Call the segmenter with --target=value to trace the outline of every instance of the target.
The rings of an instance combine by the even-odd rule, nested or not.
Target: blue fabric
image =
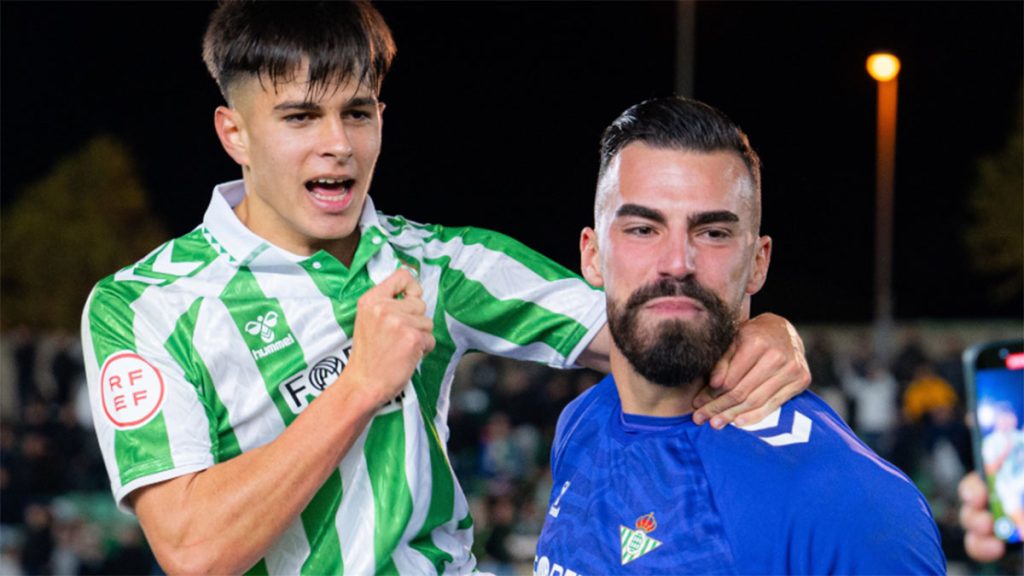
[[[694,424],[689,417],[664,419],[623,414],[616,385],[610,375],[571,403],[561,415],[552,452],[553,488],[545,524],[537,548],[535,575],[552,576],[641,573],[646,574],[937,574],[946,572],[939,534],[926,500],[904,474],[872,452],[820,398],[807,391],[781,407],[776,424],[753,432],[732,426],[720,431]]]

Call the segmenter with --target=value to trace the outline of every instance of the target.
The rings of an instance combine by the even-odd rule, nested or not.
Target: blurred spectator
[[[512,426],[518,426],[524,423],[537,423],[542,415],[537,413],[537,400],[531,389],[531,372],[532,366],[524,363],[507,363],[499,374],[498,382],[492,405],[506,414]]]
[[[154,573],[155,559],[145,542],[141,529],[134,525],[124,525],[117,531],[115,552],[104,563],[102,573],[113,575],[138,575]]]
[[[898,384],[895,379],[878,359],[871,358],[855,366],[850,366],[844,371],[843,388],[854,406],[852,424],[855,431],[864,442],[882,457],[888,459],[891,452],[892,436],[899,422]]]
[[[58,405],[63,406],[67,404],[72,397],[79,375],[83,372],[82,352],[78,344],[78,340],[73,338],[67,333],[61,332],[56,337],[56,347],[51,364],[52,377],[56,388],[54,399]]]
[[[890,370],[903,391],[912,379],[919,365],[929,361],[921,339],[920,333],[914,329],[908,329],[904,335],[902,348],[892,360]]]
[[[955,498],[956,486],[971,461],[969,433],[964,422],[962,405],[952,385],[938,375],[931,363],[923,362],[915,369],[914,377],[904,394],[903,413],[908,426],[915,430],[906,436],[918,438],[924,450],[918,453],[917,466],[925,466],[937,492],[943,497],[949,499]]]
[[[933,421],[944,422],[952,418],[959,399],[951,385],[937,374],[931,364],[922,361],[916,368],[912,379],[903,395],[903,416],[910,423],[918,423],[927,418]]]
[[[489,529],[484,538],[484,549],[486,556],[494,565],[490,567],[495,573],[510,572],[513,568],[512,564],[516,559],[511,549],[511,539],[515,522],[516,510],[512,497],[507,494],[497,494],[488,498],[487,514],[489,521]]]
[[[806,350],[806,356],[810,372],[812,377],[811,390],[828,403],[841,417],[845,418],[847,414],[846,399],[843,392],[837,367],[834,349],[830,338],[822,331],[813,336]]]
[[[37,344],[34,332],[29,326],[21,325],[14,329],[11,335],[13,343],[13,355],[16,373],[16,386],[19,401],[23,406],[30,400],[37,397],[36,365],[36,358]]]
[[[502,481],[516,481],[522,479],[525,473],[527,456],[521,449],[517,442],[513,439],[509,416],[503,412],[498,411],[491,414],[483,431],[481,450],[481,471],[486,478]]]
[[[9,526],[0,526],[0,574],[7,576],[21,576],[23,573],[21,566],[22,535],[20,529]]]
[[[25,535],[23,547],[21,553],[21,564],[23,572],[27,574],[38,575],[53,574],[51,560],[54,547],[54,541],[52,533],[52,516],[48,507],[44,504],[36,502],[25,507]]]
[[[838,389],[840,385],[840,379],[836,364],[836,357],[831,338],[825,333],[821,332],[816,334],[811,338],[810,343],[806,350],[806,357],[812,376],[812,386],[815,392],[822,389]]]
[[[960,404],[965,404],[966,396],[962,355],[965,348],[963,340],[954,334],[944,338],[941,354],[935,362],[935,369],[938,375],[950,383],[960,399]]]
[[[24,486],[17,475],[22,468],[20,464],[20,453],[18,449],[19,440],[14,426],[4,421],[0,426],[0,525],[11,527],[20,525],[23,521],[22,513],[25,501],[25,493]]]

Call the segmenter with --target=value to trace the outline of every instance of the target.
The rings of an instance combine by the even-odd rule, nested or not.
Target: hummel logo
[[[264,315],[258,316],[256,320],[248,322],[245,326],[245,330],[250,334],[255,335],[259,335],[264,342],[269,343],[275,339],[275,335],[272,329],[278,323],[278,316],[276,312],[270,311]]]

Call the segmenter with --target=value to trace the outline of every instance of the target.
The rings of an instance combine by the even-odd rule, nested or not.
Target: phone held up
[[[993,515],[995,535],[1009,543],[1021,542],[1024,531],[1024,339],[979,344],[968,348],[963,355],[964,368],[969,406],[974,422],[972,430],[976,465],[988,487],[990,509]]]

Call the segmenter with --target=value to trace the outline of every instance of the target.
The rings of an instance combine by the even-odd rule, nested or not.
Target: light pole
[[[867,70],[878,83],[877,112],[875,261],[874,291],[875,295],[874,336],[874,346],[876,357],[887,364],[892,346],[893,309],[892,286],[893,200],[897,98],[897,76],[900,70],[900,60],[889,53],[874,53],[867,60]]]

